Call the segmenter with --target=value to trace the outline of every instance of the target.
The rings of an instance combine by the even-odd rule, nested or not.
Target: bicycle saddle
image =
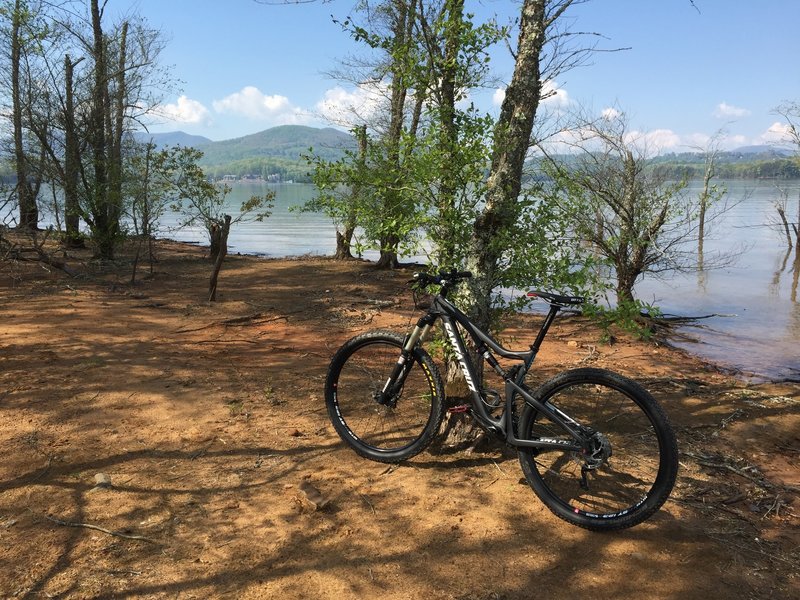
[[[587,300],[583,297],[560,295],[546,292],[536,291],[528,291],[526,296],[533,298],[540,298],[551,304],[559,306],[576,306],[582,304]]]

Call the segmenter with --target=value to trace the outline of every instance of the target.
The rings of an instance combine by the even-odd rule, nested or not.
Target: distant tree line
[[[279,182],[292,181],[296,183],[310,183],[312,180],[309,167],[305,161],[299,160],[284,159],[276,157],[255,157],[214,165],[204,164],[203,158],[199,161],[208,176],[215,180],[220,180],[226,176],[231,175],[238,179],[252,177],[260,178],[266,181],[272,181]]]
[[[717,176],[722,179],[760,179],[783,180],[800,179],[800,165],[794,160],[787,158],[774,158],[772,159],[762,159],[748,160],[741,162],[726,162],[720,161],[717,166]],[[695,162],[686,163],[676,159],[672,161],[654,161],[654,170],[664,177],[675,180],[686,179],[693,180],[702,178],[704,173],[704,166]]]

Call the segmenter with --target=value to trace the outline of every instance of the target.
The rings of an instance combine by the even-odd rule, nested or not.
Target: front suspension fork
[[[397,395],[402,388],[413,361],[413,350],[419,344],[424,343],[433,327],[433,318],[426,314],[419,321],[410,334],[406,336],[401,353],[390,374],[382,390],[376,394],[376,401],[380,404],[395,408],[397,401]]]

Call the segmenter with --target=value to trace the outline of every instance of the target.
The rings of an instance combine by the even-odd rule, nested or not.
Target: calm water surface
[[[739,256],[730,266],[666,279],[645,279],[636,285],[637,296],[661,307],[665,313],[684,316],[723,315],[701,320],[694,326],[681,327],[679,332],[695,341],[676,338],[675,344],[703,357],[756,378],[775,379],[800,379],[800,297],[797,292],[800,264],[794,252],[788,256],[784,239],[771,226],[775,213],[773,203],[778,197],[774,182],[735,181],[727,183],[729,203],[735,204],[714,226],[705,243],[706,257],[718,252],[734,252]],[[239,223],[231,230],[230,251],[276,257],[310,254],[329,255],[335,248],[335,230],[327,218],[321,214],[293,212],[289,209],[312,197],[313,186],[300,184],[256,184],[235,186],[230,198],[231,211],[252,195],[271,190],[277,192],[273,214],[261,223]],[[187,241],[205,241],[201,229],[174,231],[175,219],[167,214],[162,227],[163,235]],[[796,215],[800,182],[779,182],[790,190],[789,215]]]

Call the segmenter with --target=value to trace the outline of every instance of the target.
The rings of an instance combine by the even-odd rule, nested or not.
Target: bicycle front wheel
[[[571,418],[592,440],[591,452],[576,452],[553,449],[520,449],[519,458],[527,481],[539,498],[559,517],[573,524],[592,530],[614,530],[635,526],[655,513],[668,497],[675,482],[678,465],[678,452],[675,437],[665,413],[649,393],[635,382],[610,371],[589,368],[567,371],[546,382],[533,393],[534,397]],[[559,439],[569,442],[573,441],[564,430],[530,405],[526,405],[520,420],[520,437],[524,439]]]
[[[377,400],[401,354],[404,338],[400,335],[388,332],[370,332],[355,337],[344,344],[334,356],[330,365],[325,386],[325,395],[328,414],[339,436],[362,457],[381,462],[394,463],[409,459],[425,449],[436,435],[444,415],[443,386],[438,370],[429,355],[419,347],[412,352],[412,362],[401,390],[385,405]]]

